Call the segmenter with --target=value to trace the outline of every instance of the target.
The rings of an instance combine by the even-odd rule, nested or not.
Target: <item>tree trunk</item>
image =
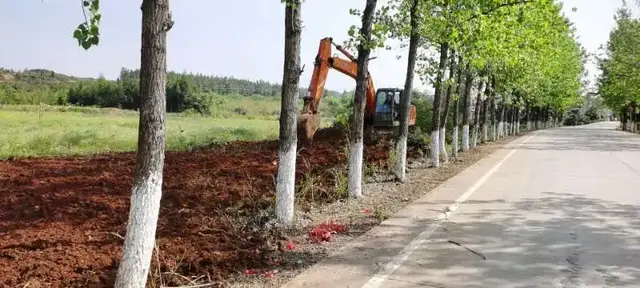
[[[365,97],[367,81],[369,76],[368,69],[370,50],[368,43],[360,43],[358,50],[358,71],[356,81],[356,86],[354,106],[354,114],[350,140],[350,145],[348,183],[349,195],[354,198],[358,198],[362,197],[363,146],[364,146],[363,137],[363,131],[365,111]],[[367,0],[366,4],[362,17],[362,26],[360,30],[360,34],[365,42],[369,42],[371,38],[373,17],[377,0]]]
[[[480,125],[481,123],[480,119],[481,113],[480,114],[481,109],[482,95],[483,91],[484,83],[483,81],[479,81],[477,94],[475,104],[474,115],[472,125],[471,136],[471,140],[470,147],[475,148],[478,142]]]
[[[487,84],[484,89],[484,101],[482,101],[482,142],[488,142],[489,140],[489,103],[491,96],[491,82],[487,80]]]
[[[502,98],[505,103],[502,107],[501,124],[502,122],[501,138],[504,138],[506,135],[507,137],[507,114],[509,107],[506,103],[506,98]]]
[[[152,255],[155,244],[155,237],[162,193],[164,157],[166,113],[166,36],[173,23],[169,9],[169,0],[143,0],[142,7],[141,58],[140,79],[140,111],[138,143],[135,175],[130,202],[129,220],[127,224],[122,261],[119,266],[116,278],[115,287],[120,288],[144,288],[146,284]]]
[[[510,128],[510,105],[509,107],[508,105],[504,107],[503,130],[503,135],[501,136],[505,137],[509,136]]]
[[[471,94],[473,82],[473,75],[470,69],[470,65],[468,62],[466,66],[465,77],[465,84],[463,113],[462,134],[462,151],[467,152],[470,147],[470,133],[469,129],[471,110]]]
[[[446,129],[447,125],[448,115],[450,108],[453,84],[446,84],[447,87],[445,99],[443,107],[443,111],[440,123],[439,139],[440,145],[440,157],[443,163],[447,163],[449,159],[447,154],[446,147]],[[450,54],[451,61],[449,67],[449,79],[453,78],[455,74],[456,64],[455,57],[453,49]]]
[[[483,119],[482,123],[483,135],[483,142],[488,142],[489,140],[488,130],[489,124],[489,106],[491,95],[492,88],[491,87],[491,82],[487,82],[487,84],[485,90],[485,99],[483,102]]]
[[[442,101],[442,90],[444,74],[447,63],[449,47],[448,43],[445,42],[440,45],[440,61],[437,73],[436,80],[434,84],[435,87],[432,120],[431,143],[431,161],[433,167],[439,167],[440,162],[439,161],[440,153],[439,148],[439,132]]]
[[[526,115],[525,116],[526,118],[527,132],[530,132],[532,129],[532,125],[531,120],[532,122],[531,113],[531,108],[529,104],[527,102],[526,108],[525,106],[525,111]]]
[[[633,101],[630,105],[630,124],[629,131],[633,133],[637,132],[636,131],[636,126],[637,121],[636,114],[636,106],[634,102]]]
[[[516,133],[516,110],[515,106],[512,105],[511,110],[511,128],[510,135],[515,135]]]
[[[513,123],[513,107],[510,105],[507,110],[506,113],[507,118],[506,123],[506,133],[504,133],[508,136],[512,135]]]
[[[453,105],[453,116],[452,137],[451,154],[452,159],[457,159],[458,155],[459,147],[459,102],[460,102],[458,97],[455,98]]]
[[[299,78],[301,73],[300,62],[301,24],[300,14],[301,4],[300,0],[287,0],[285,10],[285,45],[283,75],[280,118],[279,121],[280,126],[279,135],[279,151],[278,172],[276,188],[276,215],[279,222],[285,225],[291,225],[294,217],[296,154],[297,154],[297,146],[296,103],[298,95]]]
[[[516,108],[515,116],[516,120],[516,124],[515,133],[517,135],[519,135],[521,131],[520,132],[521,128],[521,110],[520,108]]]
[[[488,137],[488,132],[487,121],[488,117],[487,112],[488,114],[487,108],[488,102],[488,98],[484,98],[486,99],[482,100],[481,107],[482,110],[481,115],[481,122],[480,126],[481,132],[481,143],[485,143],[489,140]]]
[[[633,125],[632,127],[633,131],[631,132],[636,133],[637,133],[638,119],[637,108],[637,104],[634,102],[632,105],[632,112],[633,122],[632,120]]]
[[[396,144],[396,160],[395,175],[397,180],[401,182],[406,182],[406,165],[408,130],[409,112],[411,99],[412,87],[416,62],[417,49],[420,41],[418,12],[419,0],[413,0],[410,12],[411,33],[409,47],[407,67],[405,82],[404,91],[400,108],[400,112],[399,135]]]
[[[464,86],[462,82],[462,74],[463,70],[462,63],[462,57],[459,57],[457,68],[456,77],[455,84],[456,82],[456,91],[454,99],[453,107],[452,127],[452,141],[451,154],[453,159],[457,159],[459,150],[459,128],[460,122],[459,109],[460,97],[463,93]]]
[[[511,105],[510,112],[510,130],[509,134],[512,135],[516,134],[515,133],[515,106],[513,105]]]
[[[496,142],[497,138],[497,124],[498,126],[496,114],[498,113],[495,96],[495,92],[492,91],[490,107],[491,113],[491,140]],[[492,83],[492,87],[496,87],[493,85]]]
[[[504,120],[505,104],[503,99],[503,101],[500,105],[499,103],[498,118],[498,130],[497,134],[498,139],[502,138],[503,137],[504,129]]]

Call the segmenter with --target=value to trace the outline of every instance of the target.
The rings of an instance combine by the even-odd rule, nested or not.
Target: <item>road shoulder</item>
[[[487,178],[487,172],[493,169],[512,153],[521,144],[536,134],[529,134],[515,139],[505,144],[503,148],[496,150],[443,183],[425,195],[405,207],[380,224],[336,251],[330,256],[303,272],[283,286],[283,288],[304,287],[381,287],[376,279],[383,280],[402,264],[403,259],[407,258],[415,247],[427,241],[431,230],[437,228],[437,222],[445,217],[446,213],[456,209],[456,201],[460,201],[464,194],[474,189],[482,178]]]

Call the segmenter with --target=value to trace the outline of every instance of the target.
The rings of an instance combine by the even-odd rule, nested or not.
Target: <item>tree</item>
[[[447,89],[446,89],[442,115],[440,124],[440,128],[439,137],[441,158],[443,163],[447,163],[449,159],[446,150],[446,131],[448,116],[451,104],[451,98],[455,97],[452,90],[455,84],[452,81],[456,71],[455,51],[451,51],[449,69],[449,78],[446,82]],[[454,127],[453,136],[457,138],[457,131]],[[454,137],[452,142],[456,141]],[[455,153],[451,154],[454,155]]]
[[[442,101],[442,95],[445,70],[447,66],[449,47],[448,41],[440,44],[440,56],[436,79],[434,84],[435,88],[433,109],[431,136],[431,163],[433,167],[439,167],[440,163],[439,159],[440,157],[440,129]]]
[[[124,245],[123,260],[120,264],[116,279],[115,287],[145,287],[155,242],[155,236],[162,192],[164,157],[166,114],[165,90],[166,82],[166,44],[167,32],[174,26],[169,8],[169,0],[143,0],[142,7],[141,65],[140,74],[140,94],[141,100],[136,170],[132,192],[129,216]]]
[[[358,198],[362,197],[362,176],[363,162],[364,136],[365,96],[369,78],[368,65],[370,52],[374,45],[372,39],[372,27],[374,14],[377,0],[366,0],[366,5],[362,15],[362,27],[360,28],[357,61],[358,71],[356,79],[356,85],[353,120],[351,128],[349,156],[348,189],[351,197]]]
[[[281,104],[280,118],[278,174],[276,188],[276,215],[278,220],[285,225],[291,225],[294,215],[294,202],[296,158],[297,148],[296,102],[298,94],[298,88],[301,71],[300,64],[301,20],[301,0],[286,0],[285,15],[285,46]]]
[[[417,52],[420,40],[419,25],[420,21],[419,16],[419,8],[420,0],[412,0],[410,11],[410,36],[409,49],[407,59],[407,68],[404,89],[404,96],[400,105],[400,114],[399,135],[396,142],[396,161],[395,174],[397,179],[401,182],[406,182],[406,164],[407,148],[408,132],[409,110],[411,101],[412,87],[414,79]]]
[[[459,147],[459,128],[460,124],[459,115],[459,107],[460,97],[463,93],[464,85],[461,80],[462,80],[462,74],[463,70],[461,65],[462,63],[462,57],[459,57],[456,75],[456,86],[454,98],[453,109],[453,115],[452,147],[452,158],[455,159],[458,157]]]
[[[145,288],[155,241],[155,236],[162,192],[164,158],[166,106],[166,35],[173,25],[168,0],[142,0],[142,20],[140,86],[141,103],[136,166],[129,215],[124,244],[123,259],[119,266],[114,287]],[[99,33],[98,26],[100,19],[98,0],[83,0],[83,8],[90,7],[90,18],[80,25],[73,35],[85,50],[99,43]]]
[[[606,47],[606,54],[599,61],[599,65],[602,72],[599,82],[599,93],[603,98],[605,104],[620,115],[623,130],[634,132],[638,129],[637,124],[637,107],[640,102],[640,49],[640,20],[632,18],[631,12],[625,4],[617,12],[615,16],[616,26],[611,32]]]
[[[483,79],[480,79],[478,85],[477,96],[476,96],[474,113],[472,125],[471,130],[471,137],[470,148],[474,148],[477,146],[479,135],[480,120],[481,110],[482,96],[484,85]]]
[[[469,128],[471,108],[471,95],[474,76],[472,72],[469,64],[467,64],[465,71],[465,87],[463,99],[463,103],[462,138],[462,151],[464,152],[468,151],[470,147],[469,134]]]

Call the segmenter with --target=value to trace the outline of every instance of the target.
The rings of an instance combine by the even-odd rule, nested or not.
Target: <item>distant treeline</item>
[[[117,80],[76,78],[42,69],[26,70],[22,72],[16,72],[8,70],[0,70],[0,104],[37,104],[41,103],[63,105],[68,104],[82,106],[115,107],[125,109],[139,109],[139,70],[132,70],[123,68]],[[169,72],[167,76],[167,112],[179,112],[193,108],[202,112],[208,111],[206,95],[228,95],[280,97],[281,85],[262,81],[255,81],[238,79],[231,77],[219,77],[187,72],[181,73]],[[325,90],[327,94],[337,96],[350,93]],[[306,88],[301,88],[301,94],[305,92]]]

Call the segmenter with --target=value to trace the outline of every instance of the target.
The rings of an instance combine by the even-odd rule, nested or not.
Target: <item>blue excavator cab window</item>
[[[393,91],[379,91],[376,96],[376,112],[379,113],[391,113],[392,111],[392,107],[393,103],[395,100],[395,96]]]

